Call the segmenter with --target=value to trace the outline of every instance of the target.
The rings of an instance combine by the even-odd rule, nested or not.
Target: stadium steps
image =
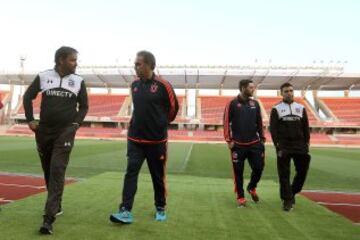
[[[316,103],[317,103],[319,107],[326,116],[327,117],[331,119],[331,120],[336,122],[340,122],[339,120],[329,107],[318,97],[314,97],[316,98],[314,99]]]
[[[308,109],[312,115],[318,122],[322,122],[322,120],[319,115],[318,113],[306,97],[303,98],[307,111]]]
[[[121,107],[118,115],[121,116],[128,116],[130,115],[131,101],[131,97],[129,96],[127,96],[124,101]]]

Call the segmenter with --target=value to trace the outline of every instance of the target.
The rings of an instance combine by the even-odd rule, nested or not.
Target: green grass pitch
[[[135,224],[128,226],[117,226],[108,221],[109,214],[116,211],[122,186],[123,172],[126,166],[126,142],[91,140],[77,140],[66,176],[79,178],[80,182],[66,187],[63,206],[66,213],[57,219],[53,239],[213,239],[359,239],[360,229],[348,220],[300,196],[294,211],[287,213],[281,211],[278,189],[274,150],[270,145],[266,149],[266,166],[258,191],[262,198],[260,204],[249,203],[249,207],[245,209],[236,208],[234,196],[229,152],[224,144],[169,143],[168,178],[169,197],[168,202],[168,221],[163,223],[155,222],[153,218],[154,209],[152,187],[146,164],[144,164],[135,201],[134,210]],[[312,160],[308,179],[304,189],[315,189],[360,192],[360,173],[360,149],[320,148],[311,148]],[[37,230],[40,224],[45,194],[40,194],[2,206],[0,214],[0,239],[38,239]],[[0,171],[41,175],[41,170],[33,138],[0,137]],[[249,177],[249,168],[247,164],[245,177]]]

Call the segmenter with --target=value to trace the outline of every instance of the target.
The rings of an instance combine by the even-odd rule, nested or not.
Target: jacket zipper
[[[293,115],[292,113],[291,104],[288,103],[290,111],[290,114]]]

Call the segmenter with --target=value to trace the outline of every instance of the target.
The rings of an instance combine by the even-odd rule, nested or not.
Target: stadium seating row
[[[360,126],[360,98],[318,98],[327,107],[335,120],[331,122],[323,122],[304,97],[296,97],[295,100],[304,105],[308,113],[309,121],[311,126],[327,126],[331,125],[335,126],[344,125],[349,125]],[[123,114],[120,111],[128,96],[124,95],[107,95],[93,94],[89,96],[89,111],[87,115],[89,117],[108,117],[115,121],[127,121],[130,113],[126,110]],[[200,123],[210,125],[221,125],[225,106],[234,97],[224,96],[201,96],[197,102],[199,103],[197,117]],[[273,105],[280,101],[281,97],[259,97],[258,99],[264,110],[263,115],[264,124],[268,125],[270,113]],[[185,123],[191,121],[186,116],[187,105],[185,96],[178,96],[179,102],[179,111],[175,121],[175,123]],[[41,94],[33,101],[34,113],[39,113],[40,108]],[[24,114],[24,110],[21,106],[17,114]],[[129,100],[126,104],[130,104]]]

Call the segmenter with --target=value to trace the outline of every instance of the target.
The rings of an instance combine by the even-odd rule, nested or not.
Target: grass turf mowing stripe
[[[360,192],[360,175],[357,173],[360,166],[360,149],[353,149],[311,148],[312,159],[307,180],[305,184],[305,189],[319,189],[335,191],[354,192]],[[169,158],[167,167],[167,171],[170,173],[209,177],[227,178],[231,178],[231,165],[229,161],[229,151],[226,144],[222,144],[175,143],[169,142]],[[126,154],[126,141],[81,140],[77,140],[73,151],[71,157],[67,172],[67,177],[86,178],[110,171],[124,171],[127,165]],[[1,171],[12,172],[19,173],[17,172],[42,175],[42,172],[36,149],[34,138],[7,137],[0,137],[0,167]],[[266,145],[266,166],[261,179],[268,180],[278,181],[275,152],[272,146]],[[184,171],[182,171],[188,150],[193,145],[189,160]],[[245,172],[245,177],[249,177],[249,167],[246,163]],[[142,172],[148,172],[147,167],[143,166]],[[293,167],[291,172],[294,173]]]
[[[187,152],[186,159],[185,157],[184,162],[182,166],[180,171],[183,172],[185,172],[187,166],[191,156],[194,143],[193,145],[193,142],[190,146],[190,147]]]
[[[109,222],[109,214],[116,211],[121,190],[123,173],[104,173],[65,188],[63,207],[66,213],[56,221],[55,228],[55,239],[152,239],[257,239],[342,239],[353,240],[358,239],[360,228],[343,218],[301,196],[298,197],[294,211],[288,213],[281,210],[277,184],[272,181],[262,181],[258,188],[261,199],[259,205],[250,201],[246,209],[237,209],[231,179],[225,179],[179,175],[168,175],[169,194],[168,203],[168,221],[161,223],[154,221],[153,190],[149,174],[140,174],[138,191],[133,211],[135,223],[128,226],[116,225]],[[37,230],[40,224],[45,194],[39,195],[4,206],[0,216],[0,234],[7,237],[1,239],[38,239]]]

